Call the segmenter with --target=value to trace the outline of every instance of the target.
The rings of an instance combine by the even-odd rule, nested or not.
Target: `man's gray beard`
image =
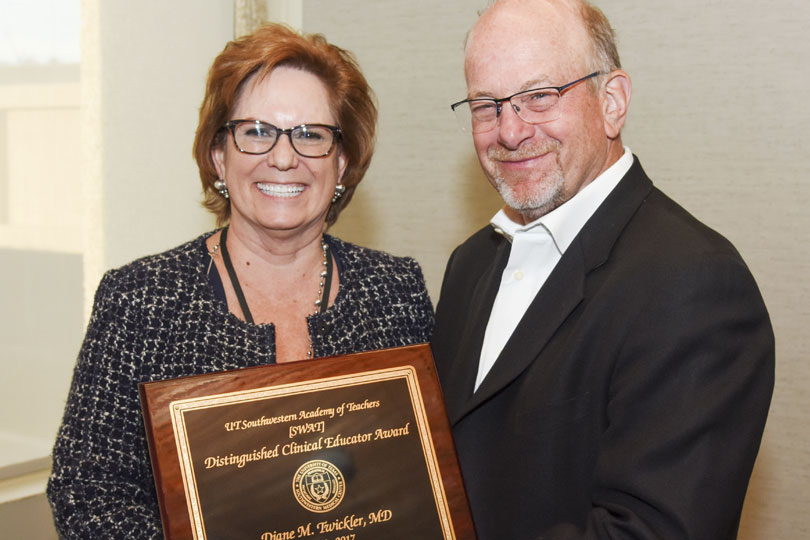
[[[495,162],[512,159],[517,157],[528,158],[554,151],[556,168],[541,179],[533,181],[526,194],[519,195],[514,186],[522,186],[521,192],[527,191],[524,185],[535,171],[528,171],[524,178],[514,177],[511,184],[505,181],[502,174],[496,174],[493,179],[497,190],[507,205],[524,216],[533,220],[551,211],[565,202],[564,185],[564,178],[560,161],[559,149],[560,145],[558,141],[550,140],[541,143],[522,147],[517,150],[511,151],[499,146],[495,146],[488,151],[488,157]]]
[[[494,178],[496,188],[506,204],[511,208],[525,216],[530,217],[534,220],[556,208],[564,202],[564,178],[561,170],[557,168],[541,180],[535,181],[528,194],[517,195],[514,185],[505,182],[501,175]],[[526,190],[524,185],[522,191]]]

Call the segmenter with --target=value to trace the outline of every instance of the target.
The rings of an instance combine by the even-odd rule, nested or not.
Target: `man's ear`
[[[618,138],[625,123],[632,92],[632,84],[629,75],[622,70],[616,70],[611,72],[607,75],[607,79],[604,83],[603,104],[603,109],[604,125],[606,134],[610,139],[614,139]]]

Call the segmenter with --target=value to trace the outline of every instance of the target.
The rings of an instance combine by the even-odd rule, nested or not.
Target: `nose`
[[[511,102],[503,102],[501,113],[498,118],[496,127],[498,134],[498,142],[506,148],[514,150],[518,148],[524,140],[531,138],[535,132],[536,126],[526,122],[519,117]]]
[[[266,154],[266,160],[269,166],[274,167],[280,170],[287,170],[297,166],[299,157],[292,146],[291,134],[289,132],[280,134],[275,146]]]

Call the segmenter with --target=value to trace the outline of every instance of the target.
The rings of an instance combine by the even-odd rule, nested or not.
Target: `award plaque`
[[[141,384],[139,390],[166,540],[283,540],[307,538],[313,540],[473,540],[475,534],[429,345],[425,344],[335,357],[250,368]]]

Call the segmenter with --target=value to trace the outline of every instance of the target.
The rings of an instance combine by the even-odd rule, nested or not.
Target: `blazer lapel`
[[[585,270],[580,250],[571,245],[532,302],[487,376],[482,382],[479,388],[467,403],[463,414],[473,409],[488,399],[520,375],[538,356],[559,327],[582,300],[584,288]]]
[[[445,392],[446,409],[451,423],[465,409],[465,405],[472,395],[479,364],[480,353],[491,310],[500,285],[501,275],[508,261],[511,245],[506,239],[493,231],[493,235],[497,236],[497,245],[489,258],[483,257],[489,264],[479,277],[472,291],[467,312],[457,314],[459,321],[471,321],[471,324],[461,325],[464,329],[458,341],[458,350],[454,357],[454,364],[450,370],[458,380],[458,384],[453,384],[454,392]]]

